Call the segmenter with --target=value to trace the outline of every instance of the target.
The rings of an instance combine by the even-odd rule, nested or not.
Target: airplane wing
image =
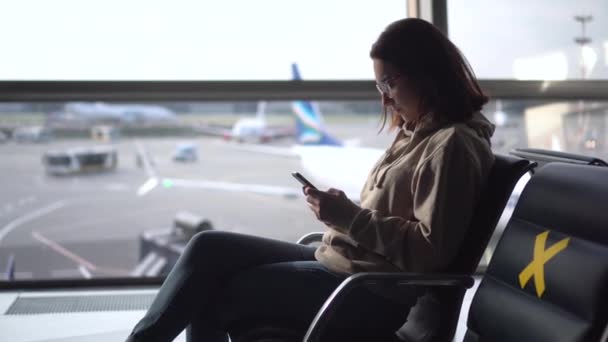
[[[295,128],[291,126],[268,126],[265,131],[263,136],[271,140],[286,138],[291,137],[295,137],[297,132]]]
[[[166,188],[184,188],[210,190],[225,191],[241,193],[251,193],[272,196],[279,196],[292,199],[304,197],[301,187],[285,187],[261,184],[243,183],[227,182],[199,179],[166,178],[162,178],[160,183]],[[360,194],[357,192],[346,192],[348,198],[356,203],[360,203]]]
[[[227,138],[231,137],[232,133],[231,130],[231,126],[222,125],[214,124],[202,124],[200,125],[194,126],[194,131],[200,134],[210,136],[217,136]]]
[[[298,187],[286,187],[258,184],[238,183],[196,179],[167,178],[163,178],[161,183],[167,188],[175,187],[201,189],[226,191],[244,193],[252,193],[265,195],[282,196],[288,198],[292,198],[303,197],[302,189]]]
[[[232,126],[213,124],[202,124],[194,127],[195,132],[202,135],[216,137],[221,137],[230,140],[239,138],[239,136],[235,136],[233,130]],[[265,128],[257,137],[261,142],[266,142],[295,136],[296,132],[294,128],[289,126],[273,126]],[[252,138],[248,136],[244,139]]]

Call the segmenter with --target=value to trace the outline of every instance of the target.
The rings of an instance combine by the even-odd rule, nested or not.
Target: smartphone
[[[292,176],[298,180],[303,186],[307,186],[312,188],[316,190],[317,189],[314,185],[298,172],[292,172]]]

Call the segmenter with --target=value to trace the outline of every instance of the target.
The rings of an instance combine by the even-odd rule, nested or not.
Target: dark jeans
[[[167,277],[147,313],[135,327],[128,341],[171,341],[190,324],[188,339],[192,341],[225,342],[232,326],[237,326],[244,322],[261,322],[287,326],[298,331],[298,336],[303,336],[308,326],[326,299],[348,275],[334,273],[313,259],[315,248],[271,239],[220,231],[207,231],[193,237],[182,255]]]

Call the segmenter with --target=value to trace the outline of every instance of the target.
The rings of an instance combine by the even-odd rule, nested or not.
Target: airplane
[[[62,121],[68,121],[101,122],[110,121],[122,123],[138,123],[143,122],[148,123],[153,122],[157,123],[162,122],[176,122],[177,118],[174,112],[165,107],[157,105],[127,104],[113,104],[101,102],[96,102],[92,103],[86,102],[69,102],[64,105],[63,111],[51,115],[52,119]]]
[[[251,118],[242,118],[238,120],[231,126],[219,126],[215,125],[205,126],[201,126],[194,128],[197,132],[209,135],[221,136],[226,140],[231,140],[239,142],[251,142],[264,143],[281,138],[296,135],[298,143],[309,145],[340,145],[343,143],[327,134],[323,134],[324,130],[322,117],[316,114],[319,110],[317,105],[309,101],[292,101],[292,108],[296,118],[295,130],[287,127],[272,127],[267,124],[265,115],[266,101],[259,101],[256,116]],[[293,81],[301,81],[302,77],[297,64],[293,62],[291,66],[292,78]]]
[[[291,127],[279,126],[272,126],[267,123],[266,118],[266,101],[259,101],[255,117],[247,117],[238,119],[232,126],[212,125],[201,125],[194,128],[196,132],[206,135],[219,136],[228,141],[262,143],[266,143],[280,138],[289,137],[294,135],[294,131]]]

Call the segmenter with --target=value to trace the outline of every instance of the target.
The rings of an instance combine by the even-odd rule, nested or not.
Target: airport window
[[[497,128],[493,138],[493,149],[498,152],[507,153],[517,148],[535,148],[559,151],[595,157],[608,161],[608,101],[602,101],[516,100],[504,100],[496,99],[487,104],[485,112],[488,118],[496,124]]]
[[[298,170],[319,186],[342,188],[352,198],[356,198],[371,166],[392,140],[393,135],[385,132],[378,133],[381,107],[377,100],[368,101],[176,102],[113,103],[99,102],[0,103],[1,160],[0,197],[0,266],[11,270],[15,279],[57,279],[161,276],[166,274],[189,238],[198,231],[213,228],[294,241],[307,232],[324,230],[302,200],[300,186],[289,174]],[[608,160],[608,101],[580,101],[493,99],[482,112],[497,125],[492,141],[494,152],[507,153],[516,148],[531,147],[572,152]],[[313,156],[294,153],[293,145],[316,141],[332,144],[338,142],[351,147],[369,147],[365,153],[342,154],[342,159],[316,151]]]
[[[378,132],[380,105],[377,101],[214,102],[111,103],[101,102],[0,103],[0,129],[4,137],[0,146],[0,189],[0,270],[12,269],[15,279],[67,279],[159,276],[166,274],[189,236],[207,227],[294,241],[307,232],[324,230],[302,200],[300,184],[290,174],[297,170],[321,186],[333,181],[317,176],[315,162],[288,155],[299,139],[309,142],[330,138],[348,145],[374,147],[380,151],[390,143],[392,135]],[[348,172],[332,176],[345,182],[336,185],[358,196],[359,184],[349,188]],[[264,153],[269,148],[279,151],[282,155]],[[326,127],[327,137],[319,131],[319,127]],[[41,139],[42,132],[48,132],[48,138]],[[335,165],[327,164],[327,168],[336,169]]]
[[[167,2],[100,0],[93,1],[61,0],[50,2],[24,0],[5,3],[0,14],[0,39],[3,43],[0,58],[0,80],[275,80],[291,79],[290,64],[296,62],[305,69],[303,75],[306,79],[332,80],[371,79],[373,75],[369,66],[369,49],[379,33],[388,23],[406,16],[406,0],[376,2],[378,1],[320,0],[297,1],[275,0],[252,1],[244,0],[202,1],[190,0]]]
[[[486,79],[551,80],[608,79],[608,2],[602,0],[566,1],[539,0],[535,1],[515,0],[486,1],[480,0],[448,0],[448,25],[450,37],[467,57],[478,77]]]

